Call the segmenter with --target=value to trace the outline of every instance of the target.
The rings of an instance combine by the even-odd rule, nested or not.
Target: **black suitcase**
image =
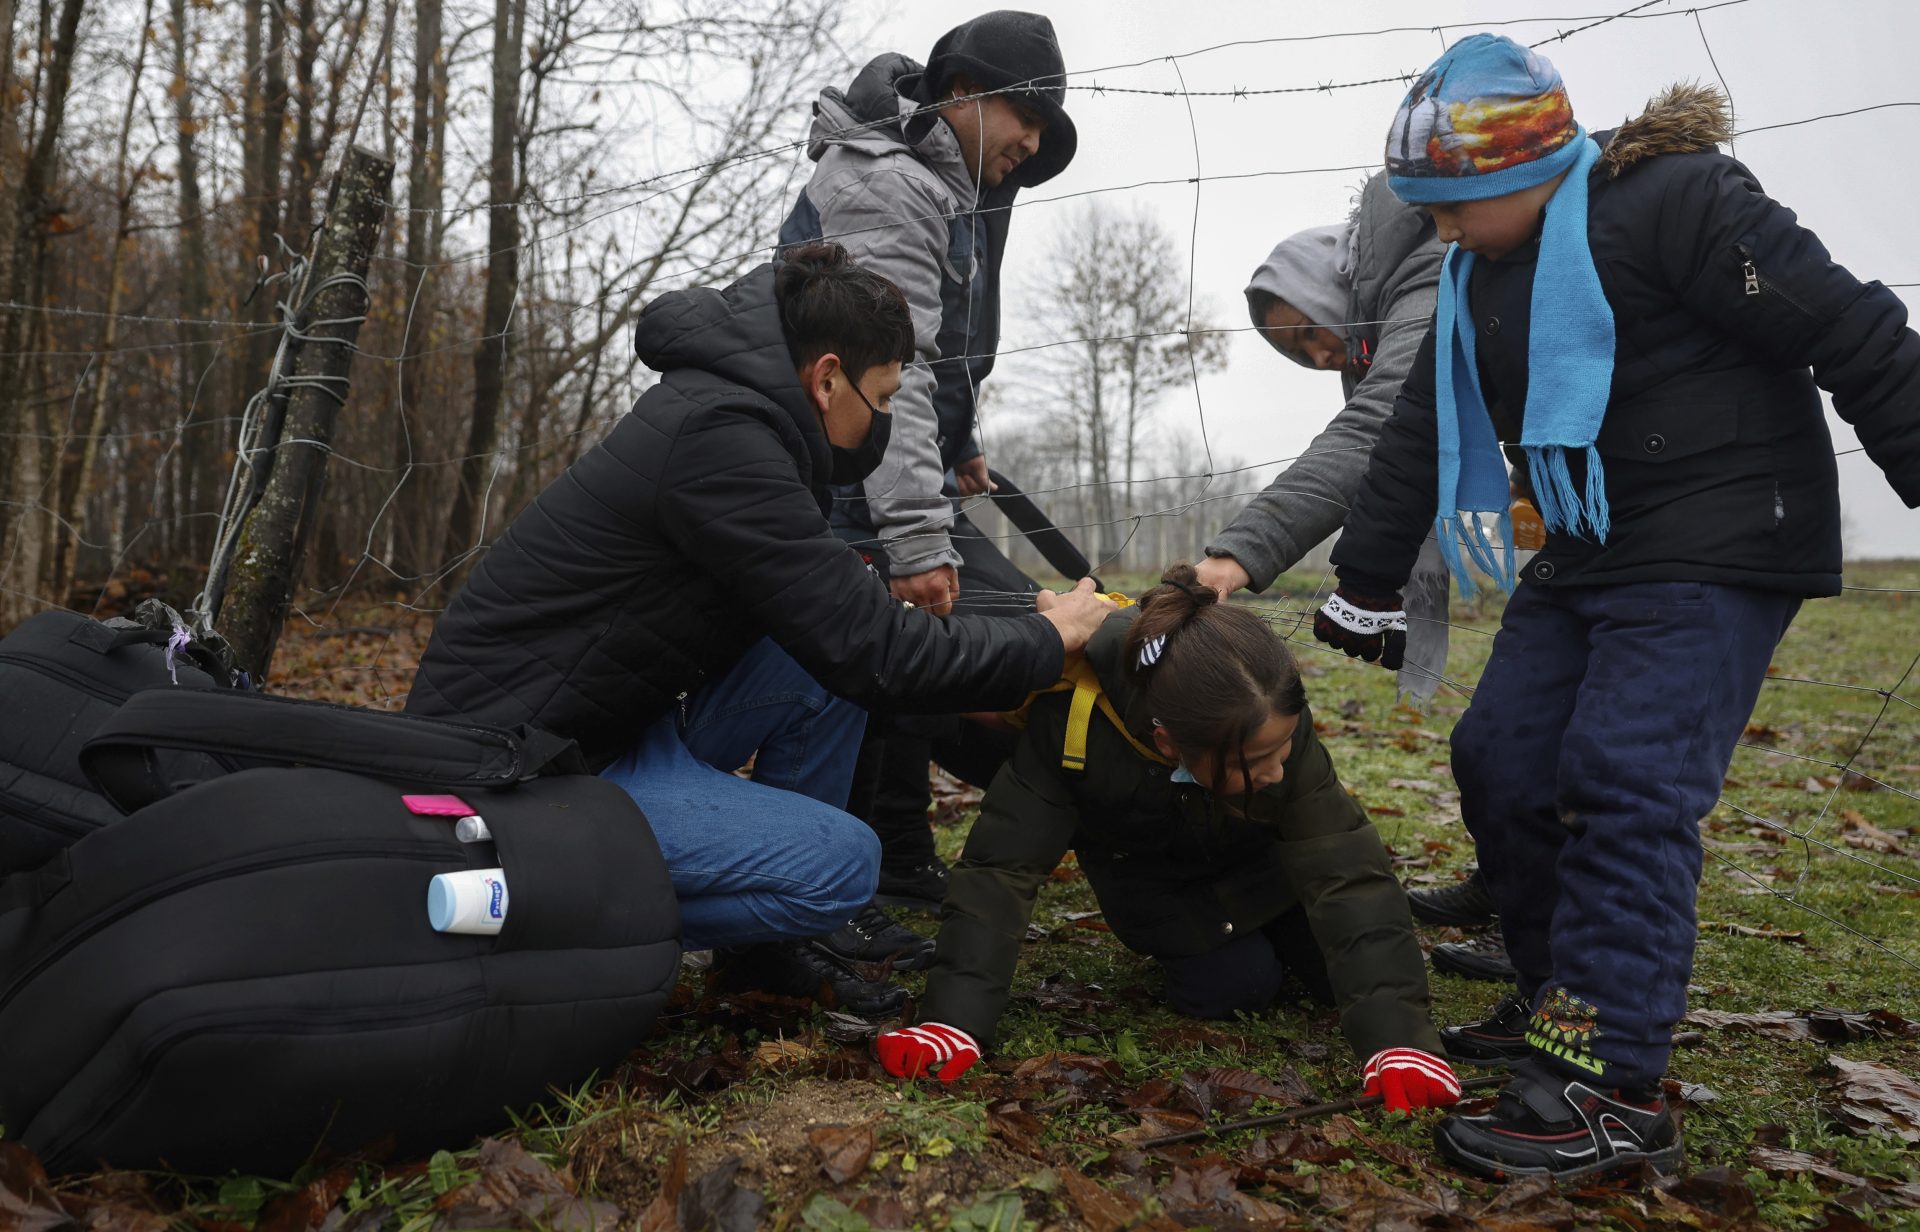
[[[0,875],[34,867],[85,834],[120,819],[121,812],[97,792],[81,770],[78,754],[88,739],[134,692],[155,687],[231,685],[236,677],[219,649],[193,637],[173,610],[149,600],[135,619],[101,622],[68,610],[50,610],[30,616],[0,641],[0,821]],[[236,767],[231,762],[201,754],[166,753],[157,756],[157,770],[180,782],[200,781]]]
[[[410,1155],[463,1144],[527,1105],[614,1068],[650,1029],[677,976],[678,908],[658,846],[640,810],[621,789],[594,776],[538,773],[561,749],[492,728],[226,691],[164,690],[138,694],[91,741],[84,758],[106,794],[137,812],[81,839],[39,868],[0,881],[0,1122],[58,1171],[98,1166],[288,1175],[310,1159],[384,1143]],[[510,893],[504,927],[496,937],[437,933],[427,923],[427,883],[436,873],[502,866]],[[299,765],[241,770],[179,791],[156,768],[155,751],[182,747]],[[402,793],[456,792],[485,819],[492,841],[460,843],[451,818],[414,816]]]

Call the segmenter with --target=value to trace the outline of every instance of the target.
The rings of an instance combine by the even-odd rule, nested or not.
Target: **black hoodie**
[[[1044,617],[937,619],[897,604],[856,553],[833,535],[821,510],[831,454],[818,417],[797,383],[773,295],[775,265],[768,263],[726,289],[672,292],[647,305],[635,330],[638,356],[663,375],[604,441],[583,455],[515,520],[480,563],[435,630],[406,706],[410,712],[463,716],[509,725],[530,721],[579,741],[595,767],[614,760],[679,699],[725,672],[758,639],[770,636],[825,686],[853,701],[935,712],[1009,707],[1060,676],[1061,640]]]

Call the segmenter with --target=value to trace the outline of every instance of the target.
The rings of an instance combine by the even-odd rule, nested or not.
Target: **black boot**
[[[901,971],[926,969],[933,961],[936,943],[897,923],[877,907],[870,905],[858,912],[842,927],[822,937],[808,939],[807,944],[844,964],[868,964]]]
[[[863,978],[815,947],[815,939],[774,942],[716,951],[715,962],[718,985],[724,991],[761,991],[781,996],[817,999],[822,1005],[870,1018],[883,1018],[898,1014],[906,1007],[907,991],[884,981]]]
[[[1475,866],[1466,879],[1449,886],[1430,889],[1408,890],[1407,896],[1412,913],[1416,919],[1428,924],[1469,928],[1484,927],[1496,922],[1496,908],[1483,876]]]
[[[1435,1130],[1436,1145],[1446,1158],[1461,1169],[1494,1180],[1545,1174],[1558,1179],[1581,1178],[1646,1162],[1662,1173],[1677,1169],[1684,1155],[1680,1134],[1669,1107],[1657,1084],[1651,1090],[1632,1092],[1593,1086],[1551,1070],[1544,1062],[1531,1061],[1519,1068],[1489,1115],[1446,1117]]]
[[[874,901],[878,906],[901,908],[936,916],[944,900],[948,881],[948,867],[936,854],[927,862],[895,869],[883,857]]]
[[[1488,1066],[1511,1066],[1534,1055],[1526,1040],[1526,1030],[1533,1013],[1527,1000],[1515,992],[1504,996],[1497,1004],[1489,1017],[1481,1022],[1441,1029],[1439,1035],[1450,1060]]]
[[[1504,942],[1498,935],[1486,935],[1462,941],[1436,944],[1430,954],[1431,964],[1435,972],[1454,974],[1470,979],[1492,982],[1512,986],[1516,980],[1516,972],[1509,959]]]

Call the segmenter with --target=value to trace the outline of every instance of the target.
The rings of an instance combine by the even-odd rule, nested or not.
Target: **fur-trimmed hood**
[[[1655,155],[1707,151],[1732,138],[1733,130],[1731,111],[1724,93],[1713,87],[1694,82],[1676,83],[1648,102],[1642,114],[1619,125],[1604,143],[1600,164],[1612,179],[1639,163]]]

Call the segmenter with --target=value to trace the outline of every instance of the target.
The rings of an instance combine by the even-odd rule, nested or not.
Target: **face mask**
[[[830,444],[832,463],[830,482],[837,484],[850,484],[863,480],[881,464],[890,437],[891,415],[880,411],[854,383],[850,382],[852,389],[870,411],[870,428],[866,439],[858,446],[846,447]]]

